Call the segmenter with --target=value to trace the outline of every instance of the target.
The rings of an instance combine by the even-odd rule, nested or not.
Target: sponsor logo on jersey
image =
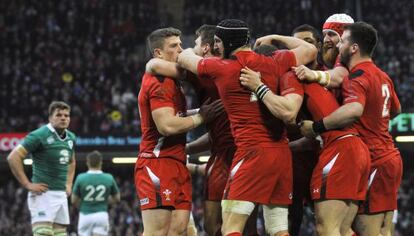
[[[39,211],[38,214],[39,217],[46,216],[46,213],[43,211]]]
[[[317,188],[315,189],[313,189],[313,193],[319,193],[319,189]]]
[[[142,206],[148,204],[149,204],[149,199],[147,198],[142,198],[144,199],[140,199],[140,205]]]
[[[69,151],[65,149],[64,149],[60,151],[60,156],[59,160],[60,164],[68,164],[69,162]]]
[[[47,144],[51,144],[55,142],[55,140],[53,136],[49,136],[47,139]]]
[[[165,196],[166,201],[170,201],[171,200],[170,197],[171,192],[172,193],[169,189],[165,189],[167,190],[163,191],[163,193]]]
[[[71,140],[69,140],[68,143],[69,148],[72,149],[73,147],[73,141]]]
[[[65,149],[64,149],[60,151],[60,155],[64,157],[69,157],[69,151]]]

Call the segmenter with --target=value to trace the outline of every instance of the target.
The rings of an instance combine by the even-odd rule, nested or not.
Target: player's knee
[[[255,204],[251,202],[247,201],[229,200],[222,200],[221,204],[222,208],[222,213],[233,213],[245,215],[250,215],[253,211],[255,207]]]
[[[188,222],[186,221],[174,221],[170,226],[168,231],[169,233],[167,234],[180,235],[186,235],[187,230],[188,226]]]
[[[32,231],[34,236],[53,236],[54,234],[53,229],[51,225],[35,225],[37,226],[33,226]]]
[[[272,236],[277,235],[283,234],[287,233],[288,229],[288,209],[287,207],[275,206],[268,206],[264,205],[263,207],[263,211],[265,223],[265,227],[268,234]]]
[[[54,234],[52,235],[57,236],[67,236],[66,228],[54,228],[53,231]]]

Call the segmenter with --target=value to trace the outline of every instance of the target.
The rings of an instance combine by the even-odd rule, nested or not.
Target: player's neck
[[[372,62],[372,58],[370,57],[366,57],[356,56],[350,60],[349,66],[348,67],[350,72],[356,65],[357,65],[364,62]]]
[[[94,168],[90,167],[89,166],[88,171],[102,171],[101,167]]]
[[[65,131],[65,129],[59,129],[55,128],[56,131],[58,135],[62,138],[64,138],[66,134]]]

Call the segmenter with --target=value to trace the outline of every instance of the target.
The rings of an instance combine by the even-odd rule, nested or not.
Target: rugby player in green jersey
[[[111,203],[115,203],[120,201],[120,196],[119,189],[112,175],[108,173],[104,173],[102,170],[102,156],[100,152],[96,151],[87,154],[87,161],[88,171],[77,176],[73,189],[73,193],[70,201],[75,205],[80,206],[80,212],[78,226],[78,236],[104,236],[108,235],[109,229],[108,204]]]
[[[38,236],[42,235],[65,236],[67,235],[66,229],[70,222],[67,197],[71,194],[76,162],[74,149],[76,141],[76,135],[67,129],[70,122],[70,106],[64,102],[58,101],[54,101],[49,106],[49,123],[29,133],[22,142],[8,155],[8,162],[12,172],[21,185],[29,191],[28,196],[28,207],[30,211],[33,235]],[[33,160],[32,171],[31,182],[24,171],[23,160],[29,153]]]

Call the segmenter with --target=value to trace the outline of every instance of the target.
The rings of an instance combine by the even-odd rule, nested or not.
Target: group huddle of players
[[[205,170],[205,192],[204,225],[208,235],[242,236],[250,219],[255,220],[255,206],[262,205],[266,231],[270,236],[298,235],[304,199],[314,207],[317,235],[392,235],[392,217],[397,207],[397,191],[402,177],[402,163],[399,151],[395,147],[388,129],[389,119],[402,111],[391,80],[371,59],[379,37],[374,27],[364,22],[356,22],[347,14],[334,14],[327,19],[322,28],[323,38],[313,26],[301,25],[293,30],[292,36],[270,35],[258,38],[252,49],[248,25],[241,20],[225,19],[216,26],[204,25],[197,30],[194,48],[181,49],[180,30],[173,28],[157,29],[148,36],[148,45],[153,57],[147,64],[138,98],[141,121],[142,137],[138,159],[135,166],[135,184],[141,207],[144,227],[144,235],[186,235],[191,209],[191,176],[186,164],[186,155],[210,149],[211,155]],[[188,110],[181,85],[183,79],[191,83],[201,104],[200,109]],[[209,133],[186,145],[186,132],[204,123]]]

